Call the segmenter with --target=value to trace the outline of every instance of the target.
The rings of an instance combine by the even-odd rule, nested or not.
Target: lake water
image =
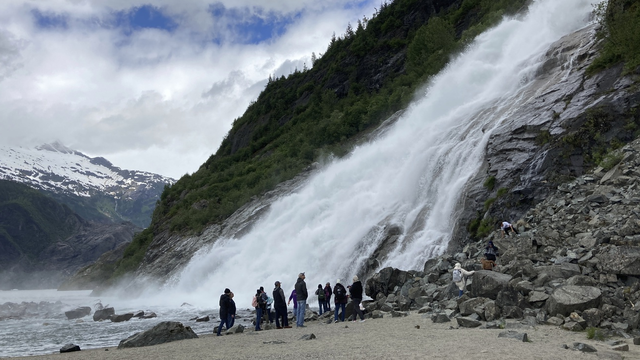
[[[92,291],[23,290],[12,291],[0,291],[0,357],[14,357],[57,353],[63,345],[70,343],[79,345],[81,349],[116,347],[120,341],[138,332],[146,330],[163,321],[177,321],[192,328],[198,335],[212,332],[213,328],[218,325],[217,308],[218,299],[212,299],[210,308],[205,308],[183,303],[177,300],[176,304],[166,305],[171,300],[165,301],[163,305],[146,305],[144,299],[127,300],[105,297],[99,298],[88,296]],[[92,314],[80,319],[68,320],[64,312],[82,306],[90,306],[93,310],[97,302],[114,307],[116,314],[123,314],[141,310],[154,312],[158,317],[150,319],[133,318],[127,322],[114,323],[110,321],[93,322]],[[252,318],[248,309],[239,309],[239,318],[237,322],[247,326]],[[210,322],[196,322],[190,319],[208,315],[212,318]]]

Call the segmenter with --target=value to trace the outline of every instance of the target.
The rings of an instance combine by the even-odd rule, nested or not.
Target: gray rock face
[[[189,327],[185,327],[182,323],[169,321],[160,323],[149,330],[135,334],[128,338],[120,341],[118,348],[119,349],[134,347],[150,346],[178,340],[198,338],[194,331]]]
[[[547,303],[547,310],[550,315],[562,315],[567,316],[572,312],[592,308],[596,308],[600,305],[602,298],[602,293],[597,287],[583,286],[565,285],[554,290]]]
[[[503,289],[507,287],[512,277],[509,275],[500,273],[493,271],[488,271],[483,270],[479,271],[476,271],[473,277],[473,284],[468,287],[472,297],[485,297],[494,300],[497,298],[499,292]]]
[[[599,261],[597,266],[600,271],[610,273],[634,276],[640,276],[640,246],[613,246],[608,248],[596,256]]]

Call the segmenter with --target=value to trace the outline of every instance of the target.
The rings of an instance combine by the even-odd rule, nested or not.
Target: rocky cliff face
[[[640,138],[614,153],[614,166],[608,171],[600,167],[550,191],[546,199],[525,213],[516,226],[521,234],[504,237],[497,230],[481,241],[470,243],[460,252],[427,261],[422,271],[405,271],[387,268],[372,276],[367,282],[366,291],[375,300],[367,305],[370,311],[385,309],[398,311],[414,309],[433,314],[432,319],[447,321],[456,318],[461,326],[496,326],[496,321],[507,318],[524,319],[529,326],[543,323],[561,326],[568,330],[583,330],[587,327],[598,327],[612,334],[625,336],[629,333],[639,334],[640,312],[640,194]],[[451,271],[455,262],[459,262],[468,270],[477,271],[467,280],[467,294],[458,299],[458,288],[451,282]],[[493,241],[500,250],[497,268],[493,271],[482,270],[479,261],[489,240]]]

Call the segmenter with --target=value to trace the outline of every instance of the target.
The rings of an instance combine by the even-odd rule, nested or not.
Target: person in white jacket
[[[453,280],[459,289],[459,298],[462,296],[466,285],[466,277],[473,275],[476,271],[468,271],[462,268],[460,263],[456,263],[453,272]]]

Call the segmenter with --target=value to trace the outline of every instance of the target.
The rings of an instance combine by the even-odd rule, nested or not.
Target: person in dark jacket
[[[324,288],[325,296],[325,311],[331,311],[330,301],[332,296],[332,289],[329,282],[327,282]]]
[[[335,322],[336,324],[339,320],[344,322],[345,318],[345,308],[348,300],[346,288],[342,285],[340,279],[338,279],[333,289],[334,299],[335,304],[334,317]]]
[[[321,315],[326,311],[325,306],[325,293],[323,288],[321,284],[318,284],[315,294],[317,296],[319,308],[319,315]]]
[[[304,327],[304,320],[306,308],[306,302],[308,295],[305,279],[306,277],[304,273],[300,273],[296,282],[295,287],[297,300],[296,323],[297,327]]]
[[[273,295],[275,312],[276,319],[275,320],[277,329],[290,328],[292,327],[288,325],[287,307],[285,295],[280,282],[276,280],[275,287],[273,291]],[[280,323],[280,319],[283,321]]]
[[[229,294],[231,293],[230,289],[226,288],[223,293],[220,297],[219,304],[220,308],[219,313],[221,321],[217,331],[217,336],[221,336],[221,330],[224,324],[226,325],[228,330],[230,328],[228,316],[229,314],[230,300]]]
[[[354,283],[350,287],[350,293],[354,308],[354,310],[356,313],[354,316],[354,323],[357,319],[358,315],[360,318],[360,323],[365,321],[363,312],[360,308],[360,303],[362,302],[363,294],[363,289],[362,284],[359,280],[357,276],[354,276],[353,279]]]
[[[230,291],[229,296],[229,300],[228,321],[228,328],[234,327],[233,326],[235,322],[236,312],[236,305],[234,299],[233,301],[234,293]]]

